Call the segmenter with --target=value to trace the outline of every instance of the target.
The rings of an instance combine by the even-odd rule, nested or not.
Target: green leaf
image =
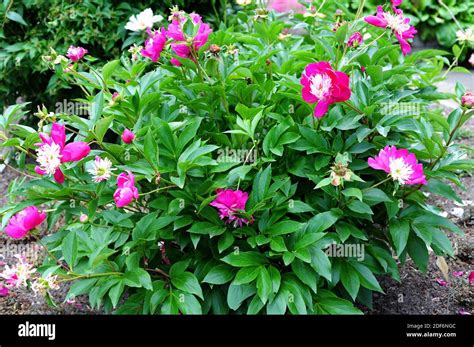
[[[194,294],[203,299],[203,295],[201,287],[195,275],[189,272],[185,272],[171,278],[171,283],[177,288],[185,292],[189,293]]]
[[[332,277],[331,268],[331,263],[326,253],[320,249],[315,247],[311,247],[310,249],[311,257],[311,265],[315,270],[318,273],[329,281],[331,281]]]
[[[462,203],[462,201],[457,195],[455,191],[448,185],[437,179],[432,178],[428,182],[427,189],[431,192],[452,200]]]
[[[350,314],[364,314],[359,309],[355,308],[351,302],[335,296],[333,297],[322,297],[317,299],[315,304],[316,312],[322,314],[333,314],[337,315]]]
[[[332,226],[342,215],[342,211],[338,209],[332,209],[332,210],[317,214],[308,221],[308,226],[307,231],[311,233],[319,233],[326,230]]]
[[[234,241],[234,237],[232,233],[228,231],[226,231],[220,238],[218,242],[218,249],[219,253],[221,253],[233,245]]]
[[[232,284],[237,285],[249,283],[255,280],[260,273],[260,267],[244,267],[246,268],[242,268],[238,271]]]
[[[90,119],[91,129],[93,128],[99,119],[102,113],[104,105],[104,96],[103,91],[100,91],[94,98],[91,103],[90,114]]]
[[[262,267],[261,265],[259,274],[257,280],[257,293],[261,300],[264,304],[267,302],[268,298],[272,292],[272,280],[267,270],[263,265]]]
[[[383,293],[383,291],[373,273],[365,266],[361,264],[356,262],[352,262],[352,267],[356,269],[359,274],[359,277],[361,285],[371,290],[377,291]]]
[[[231,267],[225,264],[221,264],[212,268],[208,273],[203,280],[203,282],[220,285],[228,282],[231,281],[234,276],[234,272]]]
[[[109,294],[110,300],[111,298],[112,306],[115,308],[117,305],[124,290],[124,283],[121,281],[120,281],[110,289]]]
[[[317,284],[318,276],[313,268],[307,264],[299,260],[295,260],[291,265],[291,267],[293,271],[302,282],[309,286],[314,293],[317,293]]]
[[[422,272],[426,272],[429,258],[429,254],[426,246],[424,242],[419,238],[412,233],[411,233],[407,243],[407,247],[408,253],[415,263],[419,268]]]
[[[12,11],[8,11],[6,15],[7,18],[11,20],[21,24],[25,26],[27,26],[27,24],[24,20],[22,16],[16,12]]]
[[[357,213],[364,214],[368,214],[372,215],[373,213],[370,207],[366,204],[358,200],[354,200],[347,206],[349,209]]]
[[[394,219],[390,221],[389,230],[398,256],[400,256],[406,246],[409,235],[410,228],[408,220],[402,219],[400,220]]]
[[[99,120],[96,125],[95,128],[94,132],[99,143],[101,143],[102,142],[105,135],[111,124],[114,119],[114,116],[109,116]]]
[[[76,265],[77,256],[78,248],[78,243],[76,233],[71,231],[64,239],[62,245],[61,249],[63,254],[63,256],[68,265],[72,268]]]
[[[262,265],[267,262],[267,258],[263,254],[256,252],[248,251],[250,252],[234,252],[221,259],[224,262],[235,267],[248,267]]]
[[[360,280],[358,274],[355,270],[351,265],[347,263],[343,263],[341,269],[341,281],[344,287],[350,295],[351,296],[353,300],[355,300],[359,291],[360,285]]]
[[[179,299],[177,301],[178,306],[180,311],[184,314],[186,315],[193,314],[200,315],[202,314],[202,310],[201,305],[197,299],[192,295],[187,293],[183,293],[181,294],[185,297],[181,298],[178,294]]]
[[[295,232],[301,228],[304,224],[294,221],[289,220],[285,220],[274,224],[269,227],[266,231],[270,237],[274,237],[280,235],[290,234]]]
[[[342,191],[342,194],[347,197],[355,197],[361,201],[362,203],[362,192],[360,189],[356,188],[347,188]]]
[[[208,222],[197,222],[199,223],[194,223],[190,229],[188,231],[191,233],[209,235],[211,238],[215,236],[223,234],[226,230],[226,228],[221,226],[216,225]]]
[[[230,284],[227,295],[227,302],[229,306],[232,310],[237,310],[241,305],[244,300],[256,293],[256,290],[254,285],[245,284],[241,285],[234,285]]]
[[[159,167],[159,157],[158,146],[157,142],[154,138],[153,133],[151,129],[148,129],[148,131],[145,137],[144,142],[144,154],[146,158],[151,164],[156,171],[158,171]]]

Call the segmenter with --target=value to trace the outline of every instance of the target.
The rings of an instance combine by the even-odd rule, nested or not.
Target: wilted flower
[[[327,113],[329,105],[334,103],[348,100],[351,95],[351,91],[349,87],[349,76],[342,72],[333,70],[329,62],[324,62],[312,63],[306,66],[300,81],[303,86],[302,93],[303,100],[309,103],[317,103],[314,112],[315,117],[320,118],[324,116]]]
[[[423,172],[423,166],[417,162],[416,156],[405,149],[398,149],[394,146],[387,146],[379,152],[379,154],[374,158],[369,158],[368,161],[369,166],[377,170],[382,170],[389,174],[395,182],[396,180],[401,184],[427,184],[425,176]]]
[[[138,198],[139,196],[137,188],[135,186],[135,179],[133,174],[129,170],[128,172],[124,172],[119,175],[117,179],[117,184],[118,188],[116,190],[114,194],[114,199],[116,203],[117,207],[121,208],[131,203],[133,200]]]
[[[37,278],[32,284],[31,287],[35,295],[39,294],[44,296],[47,290],[55,290],[59,289],[59,286],[57,282],[57,275],[53,276],[49,273],[45,278],[39,277],[41,278]]]
[[[280,34],[279,33],[278,39],[281,40],[285,40],[285,39],[290,37],[292,36],[289,29],[288,28],[284,28]]]
[[[111,176],[111,174],[114,169],[112,169],[112,162],[107,158],[102,159],[98,156],[96,156],[94,161],[92,164],[92,168],[87,171],[92,175],[93,180],[97,183],[108,180]]]
[[[142,46],[138,46],[135,44],[133,44],[128,50],[129,54],[130,52],[132,56],[132,61],[136,61],[138,59],[138,55],[140,54],[143,49],[143,47]]]
[[[363,40],[363,38],[360,32],[354,32],[349,38],[347,45],[350,47],[358,47]]]
[[[438,278],[437,277],[436,282],[441,286],[447,286],[448,283],[446,283],[448,282],[442,279]]]
[[[21,287],[27,287],[28,281],[36,271],[33,265],[27,262],[25,258],[19,255],[14,256],[18,260],[16,265],[12,267],[6,265],[6,267],[2,273],[0,273],[0,277],[4,278],[7,286],[16,287],[16,288]]]
[[[131,131],[129,129],[125,129],[122,134],[121,137],[124,143],[129,144],[130,144],[134,141],[135,137],[135,134]]]
[[[464,273],[463,271],[455,271],[452,273],[454,277],[462,277]]]
[[[255,14],[253,18],[254,21],[257,21],[268,18],[268,14],[269,14],[268,10],[267,10],[263,8],[258,8],[260,9],[256,9]]]
[[[9,236],[13,238],[18,239],[22,238],[27,235],[28,232],[34,229],[42,223],[46,218],[46,214],[43,212],[39,212],[38,208],[34,206],[31,206],[26,208],[12,217],[9,222],[5,229],[5,233]]]
[[[145,30],[153,27],[154,23],[163,21],[163,17],[160,15],[154,15],[152,10],[149,8],[141,12],[137,15],[133,15],[129,18],[129,22],[126,24],[125,29],[136,32]]]
[[[53,63],[54,65],[59,64],[64,61],[64,62],[68,62],[67,58],[66,57],[62,55],[58,55],[55,59]]]
[[[35,172],[41,175],[53,175],[56,181],[61,184],[64,182],[64,176],[60,168],[61,163],[80,161],[90,153],[90,146],[85,142],[78,141],[67,144],[65,144],[66,139],[65,126],[58,123],[53,123],[50,135],[42,133],[38,134],[43,142],[36,145],[40,147],[37,150],[37,161],[39,165],[35,167]]]
[[[76,47],[71,45],[68,50],[66,55],[71,61],[76,62],[83,58],[83,56],[87,54],[88,52],[88,50],[84,48],[80,47]]]
[[[458,312],[458,314],[463,315],[471,315],[471,313],[470,313],[463,308],[461,308]]]
[[[245,206],[248,199],[248,193],[239,190],[223,189],[217,189],[217,196],[215,200],[210,203],[210,206],[216,207],[219,211],[219,217],[223,220],[227,218],[226,223],[233,223],[234,227],[240,227],[244,224],[248,224],[252,222],[247,219],[243,218],[238,215],[240,213],[245,212]]]
[[[377,6],[377,14],[374,16],[367,16],[363,19],[368,23],[375,26],[385,28],[390,28],[398,39],[403,55],[407,54],[411,51],[411,47],[407,40],[408,39],[412,39],[417,32],[415,28],[409,24],[411,19],[403,16],[403,11],[398,9],[394,9],[394,13],[384,12],[382,6]]]

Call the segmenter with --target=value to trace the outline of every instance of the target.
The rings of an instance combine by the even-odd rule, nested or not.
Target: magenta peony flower
[[[129,129],[125,129],[123,132],[121,137],[124,143],[129,144],[130,144],[134,141],[135,137],[135,134],[131,131]]]
[[[404,0],[391,0],[392,4],[392,7],[395,8],[401,5],[403,1]]]
[[[9,236],[13,238],[18,239],[23,238],[30,230],[34,229],[43,222],[46,218],[46,214],[42,212],[40,213],[36,206],[31,206],[26,208],[20,212],[16,214],[10,219],[9,223],[5,229],[5,233]]]
[[[145,48],[141,50],[142,56],[150,58],[154,63],[159,59],[162,52],[166,44],[166,33],[164,28],[162,28],[158,31],[152,32],[149,29],[148,32],[149,38],[145,42]]]
[[[227,219],[226,223],[233,223],[234,227],[242,227],[243,224],[248,224],[252,222],[248,220],[237,215],[241,211],[245,211],[245,206],[248,199],[248,193],[237,190],[236,191],[229,189],[217,189],[217,198],[209,204],[219,210],[219,217],[222,219],[228,218]]]
[[[349,38],[347,45],[350,47],[358,47],[363,40],[363,38],[360,32],[354,32]]]
[[[171,48],[175,54],[182,58],[191,58],[191,47],[196,52],[207,43],[209,34],[213,32],[208,24],[202,22],[201,17],[197,14],[193,13],[189,15],[195,26],[199,26],[194,37],[188,38],[183,31],[183,28],[188,19],[186,16],[178,14],[173,17],[173,19],[166,32],[166,36],[172,39]],[[172,59],[172,65],[180,66],[179,62],[175,59]]]
[[[470,271],[470,273],[468,279],[469,283],[472,284],[470,283],[474,282],[474,271]]]
[[[470,92],[466,92],[461,98],[461,102],[463,106],[470,106],[470,107],[474,106],[474,93]]]
[[[407,54],[411,51],[411,47],[407,40],[408,39],[412,39],[417,32],[415,28],[409,25],[410,19],[403,16],[403,11],[399,9],[394,8],[394,13],[384,12],[382,6],[377,6],[377,14],[374,16],[367,16],[363,19],[370,24],[379,27],[392,29],[400,44],[403,55]]]
[[[68,50],[66,55],[71,61],[76,62],[83,58],[83,56],[87,54],[88,52],[88,50],[84,48],[80,47],[76,47],[71,45]]]
[[[124,172],[119,175],[117,179],[117,185],[118,187],[114,194],[114,198],[117,207],[121,208],[131,203],[134,199],[138,199],[139,193],[138,195],[138,190],[135,186],[135,179],[133,174],[129,170],[128,172]]]
[[[452,273],[454,277],[462,277],[464,273],[463,271],[455,271]]]
[[[61,184],[64,182],[64,176],[60,168],[60,164],[67,162],[74,162],[79,161],[85,157],[90,153],[90,146],[85,142],[78,141],[65,145],[66,137],[65,126],[58,123],[53,123],[50,135],[43,133],[38,134],[43,142],[36,145],[40,147],[37,150],[37,161],[39,165],[35,167],[35,172],[41,175],[53,175],[56,181]]]
[[[394,146],[387,146],[374,158],[369,158],[368,161],[369,166],[377,170],[382,170],[389,174],[395,182],[396,180],[401,184],[427,184],[425,176],[423,172],[423,166],[417,162],[416,156],[405,149],[398,149]]]
[[[317,118],[321,118],[327,113],[329,105],[333,103],[345,101],[349,99],[351,95],[351,91],[349,87],[349,76],[342,72],[333,70],[328,62],[324,62],[312,63],[307,65],[300,81],[303,86],[302,93],[303,100],[309,103],[317,103],[314,114]]]

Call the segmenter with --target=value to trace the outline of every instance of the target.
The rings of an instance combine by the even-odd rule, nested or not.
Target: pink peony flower
[[[281,13],[288,12],[304,13],[306,10],[305,6],[301,4],[298,0],[271,0],[268,5],[267,8],[269,10],[274,10]]]
[[[245,211],[245,206],[248,199],[248,193],[237,190],[236,191],[229,189],[217,189],[217,196],[215,200],[210,203],[210,206],[216,207],[219,211],[219,217],[222,219],[228,218],[227,219],[226,223],[233,223],[234,227],[240,227],[244,224],[248,224],[252,222],[244,218],[237,216],[240,211]]]
[[[307,65],[300,81],[303,86],[302,93],[303,100],[309,103],[317,103],[314,114],[317,118],[321,118],[327,113],[329,105],[333,103],[345,101],[349,99],[351,95],[351,91],[349,87],[349,76],[342,72],[333,70],[328,62],[324,62],[312,63]]]
[[[66,55],[71,61],[76,62],[83,58],[83,56],[87,54],[88,52],[88,50],[84,48],[80,47],[76,47],[71,45],[68,50]]]
[[[36,145],[40,147],[37,150],[37,161],[39,165],[35,167],[35,172],[41,175],[53,175],[56,181],[61,184],[64,182],[64,176],[60,168],[61,163],[80,161],[90,153],[90,146],[85,142],[77,141],[66,145],[65,143],[66,139],[65,126],[58,123],[53,123],[50,135],[43,133],[38,134],[43,142]]]
[[[396,180],[401,184],[427,184],[427,182],[423,170],[423,166],[417,162],[416,156],[405,149],[398,149],[394,146],[387,146],[381,150],[375,158],[369,158],[368,161],[369,166],[377,170],[382,170],[389,174],[395,182]]]
[[[461,98],[461,102],[463,106],[470,106],[470,107],[474,106],[474,93],[470,92],[466,92]]]
[[[124,143],[129,144],[130,144],[134,141],[135,137],[135,134],[131,131],[129,129],[125,129],[123,132],[121,137]]]
[[[119,175],[117,179],[117,184],[118,188],[116,190],[114,194],[114,198],[117,207],[121,208],[131,203],[134,199],[138,199],[139,193],[138,195],[138,190],[135,186],[135,179],[133,174],[129,171],[126,173],[124,172]]]
[[[173,19],[166,32],[166,36],[172,39],[171,47],[174,53],[182,58],[191,58],[192,49],[196,52],[207,43],[209,34],[213,32],[208,24],[202,22],[201,18],[198,14],[192,13],[189,16],[195,26],[199,26],[194,37],[187,37],[183,30],[184,25],[188,21],[188,17],[180,14],[173,16]],[[172,59],[172,65],[180,66],[179,62],[175,59]]]
[[[443,286],[447,286],[448,282],[447,284],[447,281],[443,280],[444,279],[437,278],[436,281],[439,285],[445,287]]]
[[[16,214],[10,219],[9,223],[5,229],[5,233],[9,236],[15,239],[19,239],[24,237],[30,230],[34,229],[42,223],[46,218],[46,214],[43,212],[39,212],[38,208],[34,206],[29,206],[20,212]]]
[[[374,16],[367,16],[363,19],[370,24],[379,27],[392,29],[400,44],[403,55],[407,54],[411,51],[411,47],[407,40],[408,39],[412,39],[417,32],[415,28],[409,25],[410,19],[403,16],[403,11],[395,8],[393,13],[388,12],[384,12],[382,6],[377,6],[377,14]]]
[[[9,289],[1,284],[0,287],[0,297],[4,297],[9,295]]]
[[[474,271],[470,271],[470,273],[468,279],[469,283],[472,284],[470,283],[474,282]]]
[[[363,38],[360,32],[354,32],[349,38],[347,45],[350,47],[358,47],[363,40]]]
[[[158,31],[152,32],[149,29],[148,32],[149,38],[145,42],[145,48],[141,50],[142,56],[150,58],[153,62],[157,62],[166,44],[166,33],[164,28],[162,28]]]

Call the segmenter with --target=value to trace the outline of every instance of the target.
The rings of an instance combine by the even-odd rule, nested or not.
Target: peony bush
[[[363,2],[355,14],[331,1],[296,12],[272,12],[249,1],[240,1],[227,24],[214,29],[198,15],[173,8],[165,26],[147,29],[147,41],[100,67],[83,47],[71,46],[66,56],[49,59],[59,78],[82,89],[89,112],[87,116],[38,110],[38,130],[15,123],[18,112],[6,112],[2,118],[2,146],[15,148],[8,156],[28,177],[11,182],[8,204],[0,209],[4,231],[11,238],[33,237],[48,251],[43,264],[34,271],[22,263],[1,273],[5,286],[36,287],[47,297],[62,282],[73,282],[66,299],[87,294],[92,307],[123,314],[229,314],[357,314],[361,305],[370,307],[373,291],[384,293],[376,277],[386,274],[399,281],[398,269],[409,257],[424,272],[430,251],[441,256],[454,255],[447,233],[463,233],[426,199],[429,193],[459,201],[449,182],[462,186],[459,175],[474,168],[465,148],[453,142],[458,131],[473,113],[473,97],[459,83],[450,95],[438,92],[434,84],[442,79],[442,67],[449,64],[449,53],[439,50],[411,51],[410,43],[416,32],[398,7],[401,1],[381,3],[376,13],[362,14]],[[459,104],[446,118],[436,102],[441,99],[452,99]]]

